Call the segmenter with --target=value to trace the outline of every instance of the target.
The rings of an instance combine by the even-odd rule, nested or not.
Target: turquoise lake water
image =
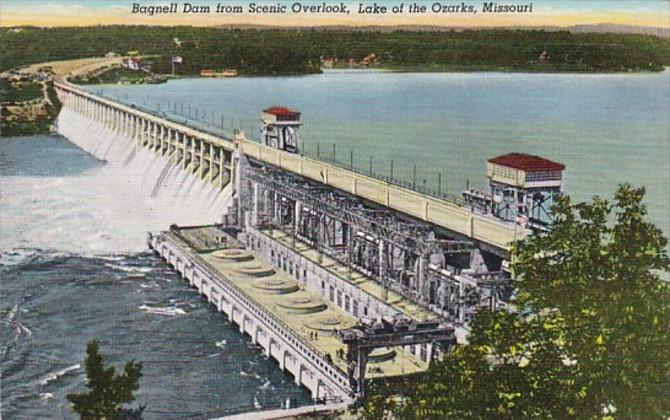
[[[373,170],[388,175],[390,162],[394,160],[394,174],[412,181],[413,166],[417,165],[417,184],[437,187],[438,173],[442,173],[442,189],[458,195],[469,179],[472,186],[483,186],[486,159],[512,151],[539,155],[566,164],[565,191],[578,200],[586,200],[595,194],[610,198],[618,184],[626,182],[647,188],[647,201],[652,219],[670,233],[670,187],[670,70],[662,73],[597,75],[566,74],[464,73],[404,73],[357,71],[332,71],[319,75],[274,78],[182,79],[159,85],[108,85],[88,88],[153,108],[194,114],[219,126],[222,114],[224,127],[240,126],[248,132],[258,130],[261,109],[279,103],[303,112],[303,133],[308,153],[314,155],[318,146],[322,156],[332,157],[334,144],[337,159],[348,163],[353,148],[355,164],[367,169],[372,155]]]

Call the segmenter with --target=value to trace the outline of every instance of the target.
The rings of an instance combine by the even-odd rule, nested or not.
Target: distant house
[[[362,60],[361,63],[362,65],[367,66],[376,62],[377,60],[377,56],[375,53],[371,53]]]
[[[335,58],[330,56],[323,56],[325,57],[321,57],[321,59],[322,67],[327,68],[331,68],[333,67],[335,62]]]
[[[114,52],[109,52],[104,56],[107,58],[114,58],[119,56],[120,55]]]
[[[144,64],[143,64],[141,59],[133,57],[127,57],[129,58],[124,58],[122,62],[122,66],[127,69],[137,71],[141,70],[144,68]]]
[[[45,81],[50,79],[53,74],[53,70],[52,66],[42,66],[44,67],[39,68],[36,74],[35,73],[35,78],[39,81]]]

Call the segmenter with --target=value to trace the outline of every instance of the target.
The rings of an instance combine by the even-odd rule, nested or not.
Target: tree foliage
[[[134,392],[139,389],[139,381],[142,376],[142,364],[134,361],[127,362],[123,373],[117,375],[113,366],[105,367],[104,362],[104,357],[99,351],[99,344],[95,339],[87,344],[87,354],[85,362],[85,368],[87,376],[87,384],[88,392],[67,394],[67,399],[72,405],[72,409],[84,419],[110,419],[139,417],[144,409],[144,405],[138,409],[124,409],[122,405],[135,401]]]
[[[250,30],[192,27],[107,26],[78,28],[25,28],[20,32],[13,32],[8,28],[0,28],[0,71],[32,63],[97,56],[112,52],[123,54],[135,50],[146,55],[155,55],[153,71],[157,73],[171,73],[171,56],[178,55],[184,58],[183,63],[177,66],[178,75],[197,75],[203,69],[233,68],[246,75],[308,74],[319,72],[321,56],[335,57],[343,61],[349,59],[360,60],[372,53],[379,57],[382,65],[392,68],[426,70],[502,70],[548,72],[563,71],[582,72],[660,71],[670,63],[670,40],[648,35],[591,33],[573,33],[565,31],[519,30],[498,29],[455,31],[343,31],[324,28],[308,30],[254,29]],[[542,62],[537,61],[544,50],[550,58]]]
[[[462,346],[431,367],[428,380],[417,383],[408,390],[403,404],[392,406],[386,402],[381,403],[387,411],[393,411],[399,418],[517,419],[521,418],[630,419],[667,419],[670,414],[670,286],[667,282],[670,260],[666,252],[667,241],[660,230],[647,220],[646,208],[642,203],[645,189],[622,185],[615,195],[613,204],[596,197],[589,203],[572,204],[568,197],[561,198],[554,209],[556,221],[547,235],[529,237],[514,248],[517,295],[513,301],[516,311],[479,312],[473,321],[468,345]]]

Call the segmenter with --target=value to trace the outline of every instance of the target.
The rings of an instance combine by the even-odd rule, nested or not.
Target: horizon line
[[[477,25],[478,26],[462,25],[418,24],[355,24],[351,23],[331,24],[295,24],[287,25],[245,22],[235,23],[227,23],[204,25],[182,24],[154,23],[96,23],[77,25],[51,25],[29,24],[8,25],[0,23],[0,28],[82,28],[105,27],[182,27],[203,28],[250,27],[280,29],[331,28],[350,28],[354,29],[371,28],[389,29],[398,28],[430,28],[475,30],[480,29],[524,29],[569,28],[589,26],[610,26],[664,30],[670,31],[670,27],[639,24],[627,24],[605,21],[589,23],[578,23],[562,25],[557,24],[533,25],[505,24]]]

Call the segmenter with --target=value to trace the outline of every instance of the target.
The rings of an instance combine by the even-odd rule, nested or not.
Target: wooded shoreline
[[[670,65],[670,39],[650,35],[593,33],[574,33],[562,31],[492,29],[460,31],[365,31],[250,29],[230,29],[191,27],[103,26],[97,27],[49,28],[0,28],[0,71],[9,72],[37,63],[98,57],[117,57],[117,66],[88,79],[85,72],[72,80],[84,84],[106,83],[148,83],[167,80],[164,75],[175,77],[198,77],[204,69],[233,69],[241,76],[289,76],[317,74],[328,68],[371,69],[399,72],[508,72],[531,73],[637,73],[660,72]],[[17,108],[10,114],[7,97],[17,93],[3,85],[0,91],[3,97],[2,136],[41,134],[48,132],[57,114],[58,107],[44,89],[43,102],[48,107],[36,113]],[[118,66],[123,56],[147,56],[147,72],[136,77]],[[159,75],[153,79],[145,74]]]

